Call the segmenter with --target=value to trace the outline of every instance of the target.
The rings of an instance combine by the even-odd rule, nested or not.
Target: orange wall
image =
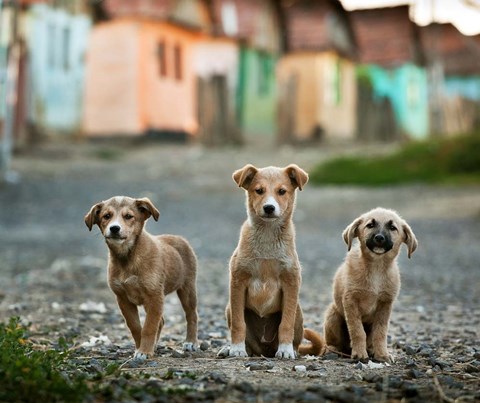
[[[133,19],[120,19],[113,22],[101,24],[93,29],[87,60],[87,69],[84,130],[87,135],[141,134],[148,129],[184,131],[194,135],[198,130],[196,80],[193,68],[193,47],[204,35],[182,29],[167,23]],[[161,76],[157,45],[162,41],[165,45],[167,76]],[[180,81],[174,75],[174,46],[181,48],[181,65],[182,77]]]
[[[191,134],[195,134],[198,128],[197,109],[197,98],[196,79],[193,69],[193,47],[197,41],[201,39],[203,35],[190,32],[165,23],[144,23],[140,36],[141,62],[139,72],[139,94],[142,126],[148,128],[185,131]],[[167,77],[161,77],[157,53],[157,46],[160,41],[165,42]],[[182,63],[181,62],[182,80],[177,80],[174,75],[175,66],[174,59],[174,46],[180,46]]]
[[[86,59],[85,91],[84,104],[83,131],[87,135],[122,135],[136,133],[141,130],[139,115],[139,102],[137,93],[138,79],[138,26],[132,24],[114,23],[96,25],[90,35]]]

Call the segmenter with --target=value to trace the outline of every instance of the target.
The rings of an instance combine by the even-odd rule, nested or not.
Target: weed
[[[419,182],[436,183],[460,181],[465,182],[480,182],[480,133],[440,140],[433,140],[409,143],[394,153],[383,157],[342,157],[331,160],[315,167],[310,176],[313,183],[320,184],[354,184],[370,186],[393,185],[411,182]]]
[[[28,330],[20,324],[19,318],[11,318],[7,324],[0,323],[0,401],[27,402],[56,402],[60,401],[81,402],[89,391],[82,377],[70,378],[67,373],[68,367],[68,353],[63,347],[59,350],[36,350],[27,337]]]

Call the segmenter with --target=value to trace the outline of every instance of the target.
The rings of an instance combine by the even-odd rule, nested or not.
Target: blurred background
[[[358,1],[310,0],[0,0],[0,166],[5,177],[14,151],[35,147],[38,142],[106,138],[114,142],[121,138],[159,138],[171,141],[200,143],[209,146],[295,144],[319,147],[330,142],[421,140],[474,132],[480,125],[480,2],[476,0]]]

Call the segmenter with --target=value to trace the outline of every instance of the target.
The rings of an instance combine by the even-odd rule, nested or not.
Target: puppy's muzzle
[[[121,235],[121,226],[119,225],[114,224],[109,227],[107,232],[104,238],[116,240],[121,240],[126,238]]]
[[[378,233],[372,235],[367,242],[367,247],[373,252],[377,254],[382,254],[387,252],[391,250],[393,246],[393,244],[389,236],[383,233]]]
[[[265,214],[270,216],[271,215],[275,212],[275,206],[271,204],[267,204],[263,206],[263,209]]]

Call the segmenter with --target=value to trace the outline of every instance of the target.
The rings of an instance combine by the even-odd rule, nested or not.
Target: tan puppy
[[[293,163],[285,168],[270,167],[258,169],[251,165],[247,165],[233,174],[233,180],[247,191],[247,208],[248,218],[242,226],[239,243],[230,260],[230,297],[226,312],[227,322],[231,332],[231,346],[223,349],[219,354],[233,356],[259,355],[289,359],[293,359],[304,335],[302,311],[299,304],[299,292],[301,281],[301,269],[295,246],[295,231],[292,219],[295,204],[296,188],[302,190],[308,180],[308,174]],[[312,341],[312,346],[301,346],[300,354],[319,354],[323,346],[321,336],[305,328],[305,337]]]
[[[94,205],[85,217],[85,222],[90,231],[95,224],[100,228],[109,249],[108,282],[117,299],[118,305],[135,341],[136,350],[134,357],[138,359],[145,359],[154,354],[154,349],[164,323],[163,316],[164,296],[176,290],[186,315],[187,325],[187,337],[183,347],[186,352],[196,350],[197,340],[196,257],[192,249],[184,238],[171,235],[153,236],[144,230],[144,223],[151,215],[157,221],[159,217],[159,212],[148,198],[136,199],[120,195]],[[146,313],[145,324],[141,327],[137,306],[143,305]]]
[[[378,361],[392,362],[394,358],[387,352],[387,335],[392,306],[400,290],[400,276],[396,260],[403,242],[408,246],[408,258],[416,249],[418,244],[415,236],[408,224],[394,211],[381,208],[376,208],[356,219],[343,231],[343,238],[348,246],[348,253],[343,264],[339,267],[334,278],[333,302],[326,310],[324,328],[327,349],[351,355],[353,359],[367,360],[369,356]],[[353,238],[358,238],[359,242],[352,248]]]

